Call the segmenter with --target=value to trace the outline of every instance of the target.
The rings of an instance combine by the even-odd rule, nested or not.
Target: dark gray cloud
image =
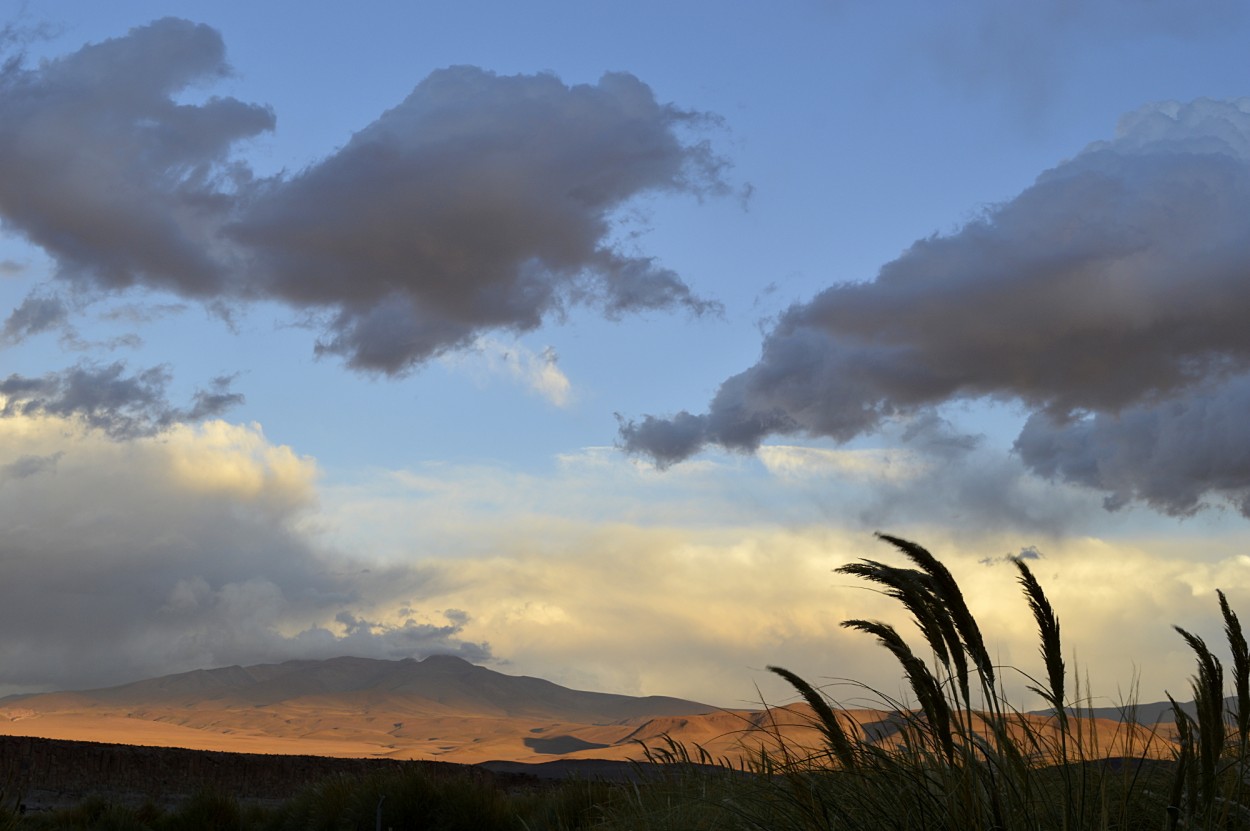
[[[163,319],[186,311],[188,305],[181,303],[141,303],[133,302],[119,305],[108,309],[101,313],[101,319],[115,321],[122,321],[134,324],[141,324]]]
[[[11,312],[0,328],[0,342],[11,344],[17,343],[29,337],[51,330],[63,327],[67,322],[69,309],[61,298],[55,294],[33,293],[25,298],[22,303]]]
[[[230,387],[238,375],[229,375],[213,378],[207,390],[198,390],[195,394],[193,404],[187,411],[176,414],[179,421],[198,421],[219,416],[231,409],[244,403],[244,398],[242,394],[231,391]]]
[[[1215,382],[1160,400],[1150,401],[1112,413],[1102,412],[1069,419],[1056,419],[1043,412],[1034,414],[1026,423],[1014,446],[1025,464],[1040,475],[1109,492],[1104,505],[1113,511],[1137,500],[1172,516],[1189,516],[1206,506],[1209,500],[1230,504],[1250,518],[1250,376],[1242,375],[1224,382]]]
[[[25,272],[26,266],[13,260],[5,259],[0,261],[0,277],[9,276],[14,276],[19,275]]]
[[[1036,472],[1048,471],[1041,445],[1042,424],[1069,425],[1086,413],[1103,417],[1103,431],[1130,428],[1112,415],[1137,408],[1151,411],[1210,394],[1250,367],[1250,182],[1250,99],[1154,105],[1123,118],[1117,138],[1092,145],[1073,159],[1042,174],[1030,188],[954,233],[919,240],[869,282],[838,284],[784,313],[766,337],[758,364],[723,382],[706,413],[626,421],[620,429],[623,448],[669,465],[710,444],[750,452],[771,433],[822,436],[844,441],[951,400],[987,398],[1020,402],[1038,414],[1022,438],[1022,456]],[[1103,486],[1111,479],[1078,475],[1072,462],[1051,467],[1067,480]],[[1145,481],[1134,488],[1112,487],[1150,501]],[[1224,489],[1223,478],[1211,477],[1206,487]]]
[[[645,192],[720,190],[719,163],[704,144],[683,143],[677,130],[700,122],[700,116],[657,103],[648,86],[627,73],[606,74],[597,85],[567,86],[552,75],[503,76],[462,65],[431,74],[404,101],[358,133],[335,155],[290,179],[271,184],[249,205],[230,232],[252,255],[265,292],[296,305],[335,309],[319,351],[344,355],[352,367],[397,373],[445,349],[466,346],[485,328],[532,329],[570,300],[596,303],[609,314],[682,305],[698,313],[709,308],[674,273],[646,258],[622,254],[611,245],[611,216],[624,202]]]
[[[101,340],[89,340],[82,338],[74,327],[65,324],[59,342],[63,349],[81,352],[111,351],[119,349],[136,349],[142,346],[144,341],[137,333],[128,333]]]
[[[441,578],[425,566],[363,569],[307,532],[307,519],[317,507],[314,465],[266,442],[256,429],[220,424],[197,430],[175,430],[153,440],[118,442],[72,421],[0,419],[0,564],[0,633],[0,690],[92,687],[193,668],[354,654],[384,659],[451,652],[479,661],[490,659],[489,646],[462,638],[466,615],[420,611],[422,586]]]
[[[628,200],[655,192],[722,193],[722,160],[690,135],[710,118],[660,103],[646,84],[626,73],[606,73],[597,84],[566,85],[553,75],[501,76],[471,66],[454,67],[431,73],[406,99],[355,134],[343,148],[300,172],[258,181],[236,156],[241,143],[274,128],[276,116],[265,107],[217,97],[186,104],[182,96],[230,73],[220,35],[208,27],[166,18],[32,69],[11,61],[0,83],[0,218],[55,257],[59,278],[99,292],[138,286],[165,290],[222,307],[268,298],[317,315],[326,328],[316,351],[341,356],[354,368],[397,375],[442,352],[466,346],[485,330],[529,331],[573,302],[595,306],[610,316],[640,310],[682,307],[699,314],[717,306],[696,296],[678,275],[647,257],[623,252],[613,241],[613,218]]]
[[[142,339],[135,333],[128,333],[101,340],[85,340],[71,321],[71,315],[77,310],[58,293],[41,288],[30,293],[9,315],[0,326],[0,345],[14,345],[40,334],[55,331],[59,333],[59,343],[64,349],[82,352],[110,351],[121,348],[136,348],[142,344]],[[107,319],[128,319],[132,322],[145,322],[156,318],[161,312],[155,311],[143,318],[110,312],[103,316]]]
[[[55,470],[56,464],[64,454],[63,450],[55,453],[44,455],[23,455],[6,464],[0,465],[0,481],[8,479],[21,479]]]
[[[215,236],[249,177],[245,169],[229,161],[232,148],[240,141],[274,128],[274,115],[268,109],[217,96],[198,104],[179,103],[174,98],[192,86],[205,84],[228,74],[221,37],[209,27],[168,18],[30,69],[11,63],[0,78],[0,164],[7,173],[0,181],[0,211],[6,224],[42,247],[55,258],[63,277],[111,290],[142,283],[196,296],[214,296],[232,276]]]
[[[115,438],[133,438],[152,435],[177,423],[191,422],[219,416],[243,401],[243,397],[229,390],[233,377],[215,378],[208,389],[198,391],[189,407],[176,407],[169,402],[166,393],[171,377],[167,367],[159,366],[128,375],[122,362],[105,365],[81,364],[69,369],[36,377],[14,374],[0,380],[0,417],[7,418],[46,415],[77,418]]]
[[[435,652],[458,655],[474,663],[481,663],[493,657],[487,644],[462,641],[458,638],[471,616],[457,610],[450,610],[442,614],[446,624],[421,623],[409,617],[397,624],[380,621],[370,621],[346,611],[339,612],[334,619],[343,629],[342,634],[334,636],[337,648],[348,650],[348,654],[360,654],[349,650],[362,645],[370,655],[381,652],[385,657],[394,659]]]
[[[978,563],[987,566],[993,566],[1009,564],[1016,560],[1022,560],[1029,561],[1042,559],[1044,555],[1036,546],[1030,545],[1021,548],[1017,554],[1007,554],[997,557],[988,557],[978,560]]]

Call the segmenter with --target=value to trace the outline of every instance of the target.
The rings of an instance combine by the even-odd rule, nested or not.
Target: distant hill
[[[629,737],[656,719],[691,718],[720,712],[711,705],[670,697],[637,697],[570,689],[540,678],[507,675],[452,656],[432,656],[420,661],[409,659],[390,661],[350,657],[197,670],[107,688],[10,697],[0,701],[0,734],[224,750],[402,758],[434,758],[459,761],[547,761],[558,758],[625,758],[640,751]]]
[[[1176,718],[1171,702],[1164,701],[1126,706],[1083,707],[1078,710],[1068,709],[1069,715],[1079,715],[1110,720],[1131,721],[1146,726],[1175,724]],[[1197,707],[1193,701],[1177,702],[1182,711],[1192,718],[1197,717]],[[1230,697],[1225,699],[1225,711],[1228,712],[1235,704],[1235,699]],[[1054,711],[1036,711],[1037,715]]]
[[[638,716],[666,716],[700,714],[717,710],[710,705],[669,697],[640,697],[573,690],[539,678],[507,675],[449,655],[434,655],[420,661],[411,658],[393,661],[349,657],[191,671],[114,687],[72,693],[86,700],[112,705],[179,704],[198,707],[211,702],[226,705],[269,706],[301,701],[329,699],[373,709],[381,703],[401,705],[406,712],[415,713],[551,719],[608,723]],[[40,700],[28,698],[27,707]]]
[[[824,740],[807,705],[761,710],[723,710],[697,702],[668,697],[635,697],[570,689],[539,678],[507,675],[449,655],[391,661],[349,657],[191,671],[109,688],[11,697],[0,701],[0,735],[250,753],[527,764],[639,759],[647,748],[663,748],[671,740],[706,749],[714,758],[744,759],[783,740],[790,748],[819,748]],[[1146,732],[1125,731],[1118,708],[1103,708],[1081,713],[1095,717],[1085,731],[1104,750],[1122,746],[1126,735],[1146,735],[1158,719],[1163,750],[1173,730],[1170,708],[1153,704],[1138,707],[1135,716]],[[878,710],[844,710],[865,742],[885,746],[901,741],[899,714]],[[1053,729],[1053,719],[1042,712],[1026,717],[1042,731]]]

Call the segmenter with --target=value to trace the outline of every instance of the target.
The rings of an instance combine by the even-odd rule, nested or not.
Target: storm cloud
[[[466,616],[453,610],[425,614],[411,607],[423,582],[432,579],[433,569],[369,570],[319,543],[303,522],[317,505],[316,464],[266,440],[258,429],[213,421],[197,427],[179,425],[157,437],[118,442],[69,418],[42,415],[0,419],[0,521],[5,529],[0,549],[5,571],[0,586],[0,628],[14,635],[0,642],[0,691],[96,686],[186,669],[352,654],[389,659],[452,652],[478,661],[491,657],[487,645],[458,637]],[[370,622],[385,610],[387,622]]]
[[[722,383],[706,413],[623,421],[620,440],[627,451],[648,455],[663,467],[688,457],[709,444],[750,453],[770,434],[821,436],[843,442],[878,429],[888,421],[956,400],[988,399],[1020,402],[1034,414],[1017,447],[1033,472],[1114,491],[1112,502],[1139,498],[1170,512],[1186,513],[1205,490],[1228,495],[1247,511],[1240,489],[1250,473],[1246,458],[1226,457],[1219,476],[1205,477],[1196,465],[1189,470],[1188,494],[1162,494],[1159,462],[1196,449],[1213,452],[1229,438],[1160,429],[1177,418],[1198,419],[1205,399],[1234,399],[1250,360],[1250,169],[1250,99],[1151,105],[1122,119],[1116,139],[1095,144],[1043,174],[1019,196],[991,209],[953,234],[919,240],[868,283],[840,283],[784,313],[765,338],[759,363]],[[1133,464],[1118,450],[1144,437],[1153,442]],[[1250,427],[1228,426],[1250,439]],[[1111,473],[1109,455],[1122,459]],[[1161,428],[1143,431],[1143,419]]]
[[[166,18],[30,69],[11,61],[0,80],[0,163],[8,173],[0,184],[0,219],[54,256],[60,278],[86,290],[115,291],[138,285],[216,304],[276,300],[318,318],[326,327],[315,348],[363,371],[400,374],[436,355],[468,346],[487,331],[529,331],[573,303],[588,304],[611,316],[638,310],[680,308],[699,314],[717,306],[695,295],[677,274],[644,255],[623,253],[613,241],[613,218],[630,199],[656,192],[703,194],[724,191],[723,162],[704,141],[690,139],[710,118],[658,102],[648,86],[628,73],[606,73],[597,84],[567,85],[549,74],[502,76],[468,65],[438,70],[333,154],[297,172],[257,179],[239,155],[244,143],[276,128],[271,109],[222,96],[187,104],[187,95],[231,74],[220,34],[208,27]]]

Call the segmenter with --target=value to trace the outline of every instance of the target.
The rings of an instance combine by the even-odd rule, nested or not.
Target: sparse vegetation
[[[606,786],[574,781],[546,786],[509,789],[468,769],[461,774],[435,776],[416,770],[359,778],[330,779],[308,790],[276,811],[263,828],[267,831],[341,831],[345,829],[374,829],[379,821],[382,828],[442,831],[477,831],[481,829],[587,829],[607,798]]]
[[[1125,703],[1114,736],[1101,734],[1063,657],[1059,617],[1025,561],[1015,560],[1018,581],[1037,627],[1042,671],[1026,683],[1049,707],[1043,715],[1020,712],[1005,699],[1002,673],[1022,671],[993,665],[981,631],[953,577],[937,558],[916,543],[882,535],[910,564],[900,567],[865,558],[838,571],[866,580],[907,609],[920,634],[926,662],[895,628],[881,621],[852,619],[842,626],[874,637],[899,664],[915,702],[902,702],[864,688],[888,712],[895,742],[874,741],[869,729],[806,680],[781,667],[771,669],[790,683],[808,706],[820,741],[814,748],[798,747],[777,730],[772,745],[747,762],[713,759],[705,750],[671,741],[648,749],[636,783],[571,782],[512,788],[467,769],[459,775],[434,775],[418,769],[324,780],[277,808],[248,807],[219,794],[202,793],[176,809],[126,808],[93,798],[72,809],[39,816],[0,815],[0,829],[88,829],[322,831],[383,828],[408,829],[667,831],[746,829],[837,831],[997,829],[1001,831],[1175,831],[1179,829],[1250,829],[1248,750],[1250,746],[1250,649],[1237,616],[1221,591],[1218,600],[1231,657],[1231,698],[1225,698],[1225,666],[1200,636],[1175,628],[1196,656],[1191,709],[1172,701],[1176,735],[1164,737],[1135,724],[1133,702]]]
[[[532,830],[573,831],[594,828],[621,791],[618,787],[600,783],[574,781],[508,788],[467,768],[463,772],[434,775],[418,768],[369,775],[333,777],[314,784],[294,798],[274,808],[245,803],[216,791],[202,791],[171,810],[149,803],[135,808],[96,796],[68,809],[24,816],[11,811],[0,818],[0,829],[32,831],[372,831],[376,828],[433,831],[528,831]]]

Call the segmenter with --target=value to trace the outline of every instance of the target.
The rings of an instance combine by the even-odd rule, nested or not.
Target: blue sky
[[[889,557],[873,530],[928,543],[966,583],[1006,663],[1033,661],[1028,613],[999,557],[1036,548],[1036,567],[1097,690],[1113,698],[1139,672],[1145,698],[1182,690],[1189,660],[1167,623],[1218,635],[1214,587],[1248,601],[1246,395],[1247,177],[1250,155],[1247,20],[1238,3],[1102,2],[907,4],[380,4],[309,13],[302,4],[116,3],[13,4],[9,9],[0,139],[0,312],[4,317],[0,464],[5,526],[0,685],[5,691],[97,685],[195,667],[353,653],[392,658],[442,651],[579,687],[737,703],[787,695],[762,669],[769,662],[894,690],[898,672],[839,619],[898,614],[831,571],[858,556]]]

